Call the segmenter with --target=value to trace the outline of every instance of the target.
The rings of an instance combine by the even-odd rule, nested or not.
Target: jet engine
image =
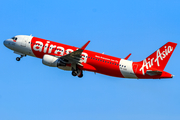
[[[62,59],[51,55],[44,55],[42,61],[43,64],[51,67],[65,66],[66,66],[66,63],[62,60],[60,60]]]

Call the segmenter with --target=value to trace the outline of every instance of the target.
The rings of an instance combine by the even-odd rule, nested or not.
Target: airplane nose
[[[3,42],[4,46],[6,46],[8,49],[10,46],[11,42],[12,41],[8,39]]]
[[[8,41],[6,40],[3,42],[4,46],[6,46],[7,48]]]

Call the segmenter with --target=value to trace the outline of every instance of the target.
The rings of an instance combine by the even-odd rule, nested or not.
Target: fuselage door
[[[135,74],[137,72],[138,66],[137,64],[133,64],[133,69]]]
[[[133,63],[132,65],[133,62],[128,60],[122,59],[120,61],[120,71],[122,75],[126,78],[137,78],[137,77],[134,72],[133,69]]]
[[[26,47],[26,44],[28,40],[28,37],[23,37],[21,42],[21,46]]]

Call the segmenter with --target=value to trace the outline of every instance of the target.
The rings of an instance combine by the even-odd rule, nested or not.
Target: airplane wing
[[[162,74],[162,71],[154,70],[156,71],[151,70],[147,70],[146,73],[147,74],[151,76],[160,75]]]
[[[79,49],[78,49],[75,51],[66,55],[60,57],[60,59],[64,61],[64,62],[67,61],[65,62],[70,63],[73,64],[71,63],[77,64],[81,66],[83,66],[80,61],[82,58],[81,59],[82,56],[81,55],[85,48],[86,48],[90,41],[88,41],[88,42]]]

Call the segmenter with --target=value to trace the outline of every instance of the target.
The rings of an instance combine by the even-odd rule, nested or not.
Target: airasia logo
[[[37,51],[50,54],[53,53],[59,55],[57,56],[62,56],[70,53],[74,51],[75,50],[70,49],[66,49],[65,51],[65,48],[61,46],[57,46],[49,43],[51,42],[49,41],[48,40],[44,46],[43,42],[39,41],[34,42],[37,43],[33,46],[33,50],[36,51]],[[86,63],[87,61],[88,54],[83,52],[82,53],[82,59],[79,61],[82,62]]]
[[[160,60],[162,60],[168,56],[168,54],[172,52],[173,51],[173,47],[172,46],[168,46],[167,49],[165,45],[164,49],[165,47],[165,50],[161,52],[159,48],[156,52],[156,57],[154,58],[149,59],[151,58],[147,58],[147,60],[145,59],[143,60],[143,64],[141,68],[140,67],[140,72],[141,70],[144,76],[144,70],[145,68],[148,69],[155,65],[156,63],[158,67],[159,65],[160,67]]]

